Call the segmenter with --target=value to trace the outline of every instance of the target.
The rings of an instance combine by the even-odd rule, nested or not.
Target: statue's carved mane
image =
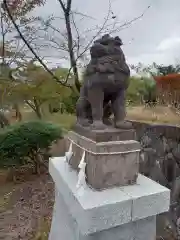
[[[129,75],[129,69],[125,61],[124,53],[123,52],[120,47],[122,44],[121,38],[117,37],[113,38],[108,35],[104,35],[103,37],[95,41],[93,45],[90,50],[91,56],[91,60],[89,64],[88,64],[85,72],[85,76],[94,75],[92,74],[101,73],[112,73],[121,72],[125,74]]]
[[[114,126],[121,128],[128,128],[131,124],[124,122],[125,114],[125,92],[129,84],[130,69],[126,63],[125,57],[123,52],[121,48],[122,42],[119,37],[112,37],[109,35],[104,35],[103,37],[95,41],[93,45],[90,50],[91,59],[89,63],[86,68],[85,72],[83,85],[81,88],[80,97],[77,103],[77,121],[80,125],[87,126],[90,124],[96,128],[104,128],[103,122],[109,122],[109,117],[113,112],[114,116]],[[101,111],[103,107],[104,111]]]

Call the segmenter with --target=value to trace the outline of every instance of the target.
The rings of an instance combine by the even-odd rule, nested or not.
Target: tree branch
[[[72,3],[72,0],[67,0],[66,14],[68,14],[69,16],[70,12]]]
[[[77,46],[77,56],[79,56],[80,46],[80,34],[77,26],[73,15],[72,13],[72,21],[77,35],[77,39],[76,43],[77,41],[76,46],[77,44],[76,48]]]
[[[63,82],[58,79],[55,75],[44,63],[34,50],[31,46],[26,40],[20,30],[13,17],[9,8],[7,4],[7,1],[5,0],[3,0],[4,5],[5,9],[6,10],[9,17],[18,33],[21,38],[31,52],[39,62],[44,68],[57,82],[66,87],[68,87],[72,88],[72,86],[67,84],[68,79],[66,79],[66,82]]]
[[[150,5],[142,12],[143,13],[138,16],[124,23],[117,28],[115,29],[110,32],[112,35],[112,33],[121,31],[122,29],[130,27],[131,24],[136,21],[142,18],[151,6]]]
[[[76,61],[86,52],[97,37],[98,36],[100,35],[102,31],[105,27],[107,22],[108,22],[110,15],[112,11],[111,10],[111,4],[110,0],[109,1],[109,6],[108,13],[106,17],[104,22],[101,27],[98,31],[89,42],[81,53],[77,57]]]
[[[60,4],[65,14],[66,11],[66,9],[65,5],[62,0],[58,0],[58,1]]]
[[[2,66],[6,65],[5,64],[5,34],[6,34],[4,30],[4,29],[3,14],[1,6],[0,7],[0,15],[1,13],[0,20],[1,29],[2,39],[2,53],[0,53],[0,55],[2,58]]]
[[[66,9],[62,1],[63,0],[58,0],[60,3],[63,9],[64,13],[66,27],[68,40],[68,48],[70,59],[71,67],[73,71],[74,75],[76,89],[80,92],[81,85],[79,81],[79,77],[77,65],[77,61],[76,61],[74,52],[73,47],[73,39],[71,25],[70,16],[72,0],[67,0],[67,7]],[[64,10],[65,8],[65,12]]]
[[[7,0],[3,0],[5,6],[8,13],[10,19],[13,23],[21,38],[29,49],[44,68],[52,77],[56,79],[56,81],[62,84],[63,85],[67,86],[66,82],[67,83],[71,70],[73,71],[75,86],[79,92],[80,86],[78,70],[78,61],[86,52],[90,47],[93,42],[99,35],[104,33],[108,31],[110,34],[119,31],[124,28],[129,26],[135,21],[139,19],[144,16],[145,12],[149,9],[150,6],[139,16],[117,27],[117,24],[115,27],[115,21],[112,22],[114,23],[109,23],[109,20],[114,19],[116,18],[113,13],[111,9],[111,0],[109,0],[109,8],[107,16],[104,21],[104,22],[101,27],[96,27],[97,33],[93,36],[89,42],[85,47],[83,45],[83,49],[80,53],[80,36],[81,36],[76,25],[72,15],[72,0],[66,0],[67,4],[65,4],[63,0],[58,0],[63,11],[64,18],[66,26],[67,36],[68,48],[67,50],[69,54],[70,60],[70,65],[69,74],[67,74],[67,77],[65,82],[60,81],[42,60],[34,49],[25,38],[20,29],[13,18],[10,11],[8,12]],[[77,41],[73,40],[72,28],[72,24],[73,24],[77,35]],[[51,24],[48,23],[47,27],[50,27],[57,32],[61,34],[61,31],[54,28]],[[109,26],[110,27],[114,28],[111,30],[109,30]],[[75,54],[75,49],[77,50],[77,54]],[[55,40],[54,44],[58,45]],[[69,87],[71,87],[72,88],[73,87],[69,85]]]
[[[28,100],[25,100],[25,103],[29,106],[35,111],[36,109],[34,105],[32,104],[33,103]]]

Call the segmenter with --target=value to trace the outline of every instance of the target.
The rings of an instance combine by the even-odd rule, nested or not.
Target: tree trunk
[[[34,97],[34,102],[35,110],[36,114],[39,119],[42,119],[42,114],[40,105],[37,99],[35,98]]]
[[[70,58],[71,67],[73,70],[74,77],[75,81],[75,85],[79,93],[80,91],[81,86],[80,84],[78,71],[77,64],[75,57],[75,55],[73,49],[73,40],[71,27],[70,16],[70,10],[67,12],[65,12],[65,20],[67,33],[68,39],[68,47]]]
[[[22,115],[20,111],[19,107],[17,103],[15,103],[13,107],[14,110],[15,108],[16,114],[16,120],[20,121],[18,122],[22,121]]]
[[[1,15],[0,19],[1,31],[2,38],[1,45],[2,45],[0,50],[0,54],[2,62],[2,66],[3,68],[6,64],[5,57],[5,34],[6,34],[4,30],[6,29],[4,29],[4,25],[3,16],[2,9],[0,9],[0,13]]]
[[[38,98],[37,100],[34,96],[33,101],[34,102],[28,101],[30,100],[25,100],[26,104],[31,108],[32,108],[32,109],[36,114],[39,119],[42,119],[41,105],[38,100]]]
[[[49,114],[50,112],[52,115],[53,111],[52,104],[50,102],[48,106],[49,110]]]
[[[3,127],[8,126],[10,125],[9,121],[4,114],[5,113],[0,112],[0,124],[1,128],[5,128]]]
[[[41,166],[43,166],[47,172],[48,169],[48,166],[45,164],[43,155],[40,153],[36,152],[36,154],[34,151],[34,160],[35,172],[33,173],[40,175],[42,173],[41,170]]]

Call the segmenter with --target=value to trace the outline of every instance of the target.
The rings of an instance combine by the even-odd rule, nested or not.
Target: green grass
[[[43,116],[43,120],[44,120],[55,123],[60,125],[64,128],[66,129],[70,129],[75,122],[76,121],[76,117],[75,115],[67,114],[63,114],[59,113],[47,114],[47,113]],[[30,121],[38,119],[35,113],[31,111],[25,112],[27,111],[23,111],[22,114],[22,120],[25,121]]]
[[[127,118],[132,120],[141,121],[139,122],[156,123],[166,124],[175,125],[180,125],[180,113],[176,110],[170,107],[162,106],[158,106],[150,108],[151,107],[137,106],[136,107],[132,107],[127,109]]]
[[[57,113],[50,115],[46,117],[46,121],[47,120],[51,122],[55,122],[53,123],[59,124],[64,128],[68,130],[72,128],[71,127],[75,124],[76,118],[76,116],[68,114],[62,114]]]

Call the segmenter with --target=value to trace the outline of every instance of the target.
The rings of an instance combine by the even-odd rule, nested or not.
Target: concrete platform
[[[55,183],[56,189],[56,199],[54,209],[53,219],[49,239],[52,240],[57,240],[61,237],[61,240],[99,240],[103,239],[122,240],[130,240],[134,239],[139,240],[154,240],[156,229],[156,215],[168,211],[170,202],[170,190],[139,174],[136,185],[121,187],[105,190],[100,192],[92,190],[87,185],[82,194],[79,194],[76,188],[77,178],[78,180],[77,172],[70,167],[65,161],[65,157],[58,157],[50,160],[49,169],[51,175]]]

